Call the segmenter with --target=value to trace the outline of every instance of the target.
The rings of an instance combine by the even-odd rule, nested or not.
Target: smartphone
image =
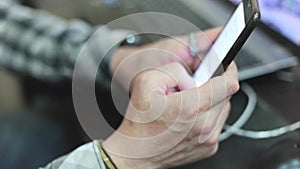
[[[198,86],[200,86],[206,82],[211,78],[220,74],[225,71],[248,38],[253,31],[257,24],[260,20],[260,13],[257,0],[243,0],[237,7],[228,21],[214,43],[205,55],[205,56],[201,63],[195,72],[193,76],[196,81]]]

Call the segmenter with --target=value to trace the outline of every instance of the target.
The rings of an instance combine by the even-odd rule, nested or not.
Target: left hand
[[[189,48],[187,45],[189,40],[189,36],[180,36],[182,37],[170,38],[164,39],[150,44],[139,47],[120,47],[114,54],[110,63],[110,71],[114,76],[114,77],[123,87],[128,88],[131,81],[136,75],[144,69],[152,68],[157,67],[174,62],[179,62],[191,73],[196,69],[200,62],[200,58],[196,58],[191,56]],[[215,40],[222,28],[220,27],[201,32],[195,33],[195,36],[197,40],[197,45],[199,50],[204,51],[208,49]]]

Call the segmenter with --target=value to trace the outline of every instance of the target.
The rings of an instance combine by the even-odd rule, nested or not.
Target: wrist
[[[159,163],[153,163],[153,159],[152,161],[151,158],[139,158],[127,156],[125,156],[123,152],[126,150],[130,149],[134,150],[136,148],[135,145],[132,145],[128,144],[124,145],[124,142],[115,134],[113,134],[102,143],[102,146],[105,151],[109,156],[118,169],[157,169],[162,167],[158,167]],[[126,147],[125,149],[123,148]]]
[[[111,74],[113,74],[121,63],[126,59],[126,57],[130,56],[130,54],[135,52],[136,51],[136,47],[120,47],[116,49],[113,54],[110,61],[109,66],[109,70]]]
[[[140,46],[141,42],[142,42],[140,36],[136,35],[128,35],[125,40],[121,43],[119,45],[114,54],[110,63],[110,73],[113,74],[118,65],[131,53],[132,53],[137,46]]]
[[[108,143],[104,143],[103,146],[103,148],[106,152],[112,161],[116,166],[119,169],[149,169],[147,168],[155,169],[157,168],[148,161],[144,159],[136,158],[125,157],[120,155],[118,155],[109,151],[109,148],[106,148],[107,144],[110,144]],[[116,146],[115,144],[114,147]]]
[[[113,77],[114,73],[116,73],[114,77],[117,82],[121,84],[124,88],[129,87],[125,85],[127,84],[127,83],[130,78],[131,74],[135,73],[137,68],[136,67],[138,63],[135,62],[137,62],[136,59],[131,59],[129,58],[131,54],[137,51],[137,47],[133,47],[123,46],[125,47],[120,47],[117,49],[115,51],[110,61],[109,65],[109,69],[110,73]],[[125,60],[128,59],[129,59],[129,60]]]
[[[115,49],[113,54],[109,63],[109,69],[111,76],[115,73],[117,69],[120,69],[118,73],[122,76],[118,77],[117,78],[118,82],[125,87],[127,79],[125,78],[130,78],[130,75],[136,71],[138,62],[136,59],[131,59],[130,62],[126,61],[127,57],[131,57],[129,56],[134,53],[138,50],[142,48],[143,45],[147,44],[148,40],[146,37],[139,35],[130,35],[126,37],[126,38],[123,42],[119,44],[118,48]],[[120,64],[124,64],[121,68],[117,68]]]

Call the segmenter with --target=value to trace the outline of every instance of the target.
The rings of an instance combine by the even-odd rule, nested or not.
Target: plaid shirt
[[[94,141],[90,143],[88,143],[78,148],[69,154],[65,156],[61,157],[47,165],[45,168],[39,168],[42,169],[106,169],[103,161],[100,155],[100,153],[97,145],[99,141]]]
[[[64,78],[72,78],[73,69],[80,51],[83,45],[96,30],[100,26],[94,27],[81,20],[75,20],[67,21],[40,10],[36,10],[20,5],[12,0],[0,0],[0,67],[19,73],[29,75],[38,79],[46,81],[58,81]],[[131,32],[122,30],[110,30],[102,26],[100,28],[105,28],[99,36],[97,43],[100,45],[99,51],[117,40],[127,36]],[[109,73],[100,69],[97,81],[104,85],[106,79],[104,75]],[[103,55],[105,54],[100,51],[97,52]],[[105,59],[109,60],[106,55]]]

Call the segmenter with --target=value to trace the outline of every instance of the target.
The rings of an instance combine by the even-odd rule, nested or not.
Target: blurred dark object
[[[0,121],[0,169],[18,169],[16,168],[28,169],[37,168],[45,165],[54,159],[66,153],[70,150],[72,145],[68,143],[71,142],[70,141],[62,127],[56,123],[48,119],[29,113],[21,113],[17,114],[13,114],[1,116]]]
[[[263,154],[254,164],[251,168],[252,169],[300,169],[300,140],[294,140],[290,139],[292,140],[284,140],[277,143],[272,146],[268,149]]]
[[[35,0],[20,0],[21,4],[27,6],[34,8],[36,8],[37,7],[34,1]]]
[[[4,70],[0,70],[0,77],[1,81],[0,86],[0,115],[5,112],[19,112],[24,110],[26,105],[26,101],[24,99],[23,87],[22,82],[22,78],[21,78],[14,74]]]
[[[101,0],[29,0],[39,9],[48,11],[58,16],[69,19],[78,18],[82,19],[92,24],[93,25],[104,24],[108,23],[125,15],[123,11],[119,8],[112,4],[111,5]]]
[[[20,82],[24,91],[24,98],[26,105],[22,113],[6,115],[5,111],[0,110],[0,115],[3,111],[4,115],[0,116],[0,169],[16,169],[20,168],[24,169],[44,166],[56,158],[71,151],[76,147],[90,140],[85,134],[80,125],[73,107],[72,92],[72,85],[70,79],[62,80],[58,82],[46,82],[24,75],[20,75]],[[60,9],[62,16],[69,16],[68,19],[77,18],[89,18],[82,14],[76,9],[85,9],[83,14],[93,15],[100,12],[98,8],[103,6],[94,6],[94,12],[88,9],[90,3],[81,0],[81,3],[86,5],[84,7],[76,2],[66,0],[62,1],[45,0],[41,1],[33,0],[18,0],[24,5],[44,10],[39,5],[52,9]],[[74,9],[72,15],[64,15],[68,9]],[[95,23],[98,23],[100,17],[94,16]],[[105,100],[106,96],[101,93],[99,95]],[[4,92],[8,87],[4,86],[3,88]],[[71,8],[75,5],[77,8]],[[43,66],[41,70],[46,69]],[[103,103],[102,105],[107,105]]]

